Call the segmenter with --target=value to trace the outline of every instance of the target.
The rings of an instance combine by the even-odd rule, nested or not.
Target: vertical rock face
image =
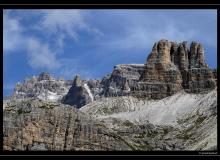
[[[82,86],[83,82],[80,78],[80,76],[78,75],[76,75],[73,82],[73,86],[80,87],[78,86]]]
[[[62,104],[56,103],[50,103],[45,101],[41,101],[32,99],[27,99],[20,102],[16,102],[9,105],[5,108],[4,113],[4,123],[3,127],[4,139],[4,150],[12,150],[19,151],[23,150],[30,151],[43,151],[54,150],[52,151],[75,150],[132,150],[132,148],[118,135],[114,133],[109,129],[102,123],[98,121],[93,120],[87,115],[72,107],[68,107]]]
[[[93,97],[92,99],[91,94],[88,87],[87,86],[86,88],[87,84],[85,81],[81,80],[79,76],[77,74],[74,79],[73,84],[66,96],[65,95],[62,101],[65,104],[74,105],[78,107],[76,108],[83,106],[88,103],[92,102],[93,101]]]
[[[206,68],[208,67],[206,63],[205,64],[204,55],[204,49],[202,45],[200,43],[192,42],[190,47],[189,60],[189,68]]]
[[[145,64],[120,64],[115,66],[113,72],[101,80],[81,80],[77,74],[73,81],[56,80],[47,73],[41,73],[38,77],[34,77],[22,84],[17,84],[15,90],[14,97],[19,98],[19,97],[24,98],[37,97],[41,99],[56,100],[62,100],[63,103],[76,106],[79,108],[86,104],[101,98],[104,97],[127,96],[147,97],[155,99],[160,99],[171,95],[183,89],[190,93],[198,93],[214,89],[216,86],[217,72],[209,68],[205,61],[205,52],[204,47],[199,43],[193,41],[188,49],[187,42],[178,43],[162,39],[154,44],[151,52],[147,58]]]
[[[123,64],[119,65],[116,65],[111,75],[108,76],[103,78],[101,82],[102,86],[103,86],[103,90],[102,94],[104,94],[104,96],[123,96],[131,94],[131,88],[137,87],[138,89],[138,86],[136,85],[139,80],[139,79],[143,72],[144,68],[144,64],[132,64],[130,65]]]
[[[170,56],[171,57],[170,53],[171,47],[171,43],[166,40],[160,40],[160,41],[154,44],[151,54],[148,56],[147,60],[147,64],[150,65],[154,65],[156,63],[160,63],[164,66],[163,67],[167,66],[168,68],[171,61],[171,60]]]
[[[145,65],[145,70],[141,79],[142,81],[147,82],[157,82],[164,83],[164,85],[167,85],[167,91],[168,95],[178,91],[183,88],[189,92],[200,92],[215,88],[216,85],[214,80],[214,76],[212,71],[205,62],[204,53],[204,48],[200,43],[192,42],[189,50],[187,46],[186,42],[178,44],[174,42],[169,42],[166,40],[161,40],[155,44],[150,55],[149,56]],[[169,85],[170,82],[173,85]]]
[[[204,54],[205,54],[202,44],[196,42],[192,42],[189,49],[187,46],[187,42],[177,43],[162,39],[154,44],[152,50],[147,59],[145,64],[139,64],[115,65],[113,72],[109,76],[104,78],[101,82],[102,88],[103,89],[101,93],[105,96],[119,96],[132,95],[140,97],[146,97],[160,99],[164,97],[169,96],[183,89],[188,92],[198,93],[216,88],[216,83],[214,79],[214,72],[208,66],[205,62]]]
[[[184,84],[186,84],[185,86],[185,90],[189,92],[192,92],[197,93],[212,89],[213,89],[216,87],[215,76],[212,71],[205,62],[205,58],[204,55],[205,53],[202,44],[194,42],[192,42],[190,47],[189,58],[189,68],[187,73],[186,71],[184,75],[183,76]]]
[[[37,77],[32,78],[16,85],[14,94],[8,99],[3,101],[3,150],[56,150],[60,151],[67,150],[175,150],[181,150],[195,148],[199,150],[203,147],[210,151],[210,146],[216,148],[217,143],[208,141],[215,141],[217,136],[216,116],[217,110],[217,95],[216,91],[217,75],[217,70],[211,70],[205,62],[204,49],[200,43],[193,42],[188,50],[186,42],[178,43],[165,40],[161,40],[155,43],[150,54],[147,59],[145,64],[126,64],[116,65],[112,73],[106,76],[101,80],[82,80],[77,74],[73,80],[66,81],[64,80],[57,80],[47,73],[42,73]],[[169,96],[181,90],[184,90],[190,93],[200,93],[208,91],[214,89],[206,94],[189,94],[182,92]],[[158,101],[151,100],[149,101],[147,97],[154,99],[163,99]],[[173,127],[167,125],[175,123]],[[102,115],[95,118],[98,115]]]
[[[189,52],[187,48],[187,42],[182,42],[184,43],[180,43],[178,47],[178,52],[175,53],[175,55],[177,63],[174,62],[175,66],[176,64],[180,70],[187,70],[188,68],[189,61],[188,58],[188,52]]]
[[[179,51],[178,45],[175,43],[170,42],[166,40],[161,40],[155,44],[150,55],[148,57],[145,65],[145,69],[140,79],[141,80],[143,85],[147,86],[145,92],[146,90],[150,96],[151,94],[151,97],[160,98],[165,97],[174,93],[182,89],[182,80],[180,70],[179,72],[178,67],[180,67],[182,63],[180,60],[184,61],[185,57],[184,47],[181,48],[181,54]],[[181,55],[181,60],[177,58],[177,54]]]
[[[212,71],[214,76],[214,79],[218,80],[217,79],[217,69],[213,69]]]

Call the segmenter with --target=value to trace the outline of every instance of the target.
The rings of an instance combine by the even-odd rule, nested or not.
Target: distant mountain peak
[[[192,42],[189,49],[185,42],[177,43],[162,39],[154,44],[151,52],[147,58],[145,64],[120,64],[115,66],[111,74],[104,76],[102,80],[85,80],[76,75],[73,80],[58,80],[54,78],[48,73],[44,72],[37,76],[16,85],[13,95],[3,101],[3,114],[4,119],[3,128],[4,142],[3,146],[4,150],[113,150],[142,150],[146,151],[161,150],[167,151],[182,150],[217,150],[217,70],[211,70],[205,62],[205,50],[201,43]]]
[[[74,79],[70,81],[64,80],[63,81],[57,80],[47,72],[41,72],[38,77],[33,77],[25,82],[16,85],[15,90],[14,97],[18,98],[31,97],[38,97],[45,99],[44,97],[52,97],[53,100],[60,100],[64,103],[80,107],[103,97],[125,96],[130,95],[130,96],[145,97],[156,99],[160,99],[169,96],[182,90],[192,93],[199,93],[211,90],[216,87],[216,83],[217,75],[215,70],[211,70],[205,62],[205,51],[202,44],[195,41],[191,42],[189,49],[187,46],[187,40],[180,43],[164,39],[161,39],[153,45],[152,50],[146,59],[145,64],[119,64],[115,66],[111,74],[104,77],[101,81],[91,80],[88,81],[81,79],[80,75],[75,75]],[[58,99],[53,97],[59,97]]]
[[[50,75],[51,74],[47,72],[44,72],[40,73],[38,77],[38,81],[47,80],[55,80],[55,78]]]

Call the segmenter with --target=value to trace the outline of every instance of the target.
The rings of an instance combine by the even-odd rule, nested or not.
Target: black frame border
[[[220,48],[219,37],[219,31],[218,27],[220,26],[220,4],[0,4],[1,8],[1,14],[2,14],[1,18],[2,26],[1,24],[2,30],[2,41],[1,45],[2,51],[2,80],[1,87],[2,85],[2,90],[1,94],[2,100],[2,108],[3,106],[3,10],[6,9],[178,9],[208,9],[213,9],[217,10],[217,67],[218,69],[219,59],[218,52],[220,51],[219,46]],[[112,156],[122,156],[126,155],[133,156],[196,156],[194,157],[202,156],[206,156],[204,157],[211,156],[213,159],[215,156],[219,156],[219,149],[220,147],[219,136],[217,136],[217,151],[3,151],[3,111],[1,108],[1,127],[2,125],[1,134],[1,142],[0,155],[14,155],[12,156],[21,155],[27,155],[38,156],[45,155],[50,156],[48,155],[53,155],[60,156],[58,155],[69,156],[95,156],[99,155]],[[219,117],[218,115],[217,122],[218,134],[219,132]],[[217,70],[217,74],[219,78],[219,70]],[[218,107],[216,108],[219,116],[219,111]],[[218,99],[219,91],[217,88],[218,93],[217,96]],[[216,104],[218,105],[218,100]]]

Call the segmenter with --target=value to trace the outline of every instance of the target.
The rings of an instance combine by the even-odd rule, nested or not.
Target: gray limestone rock
[[[10,99],[16,99],[33,98],[37,98],[45,100],[54,101],[60,101],[65,94],[67,94],[68,91],[72,84],[72,81],[58,80],[57,80],[48,73],[41,73],[40,75],[36,77],[34,76],[31,78],[26,80],[22,83],[17,83],[15,87],[14,92],[9,98]]]
[[[61,101],[66,104],[74,105],[79,108],[95,100],[105,97],[129,96],[142,97],[146,97],[154,99],[160,99],[171,95],[183,89],[190,93],[199,93],[208,91],[213,89],[216,87],[217,79],[217,71],[210,69],[205,62],[204,52],[204,48],[201,43],[193,42],[191,43],[190,48],[187,48],[187,42],[177,43],[162,39],[154,44],[151,52],[147,58],[145,64],[124,64],[116,65],[113,70],[112,73],[106,76],[101,80],[81,80],[78,74],[73,81],[57,80],[47,73],[41,73],[38,77],[34,77],[22,83],[16,84],[15,91],[12,97],[18,99],[34,97],[46,100],[57,101]]]
[[[217,136],[216,126],[217,116],[217,95],[208,91],[216,89],[217,79],[217,70],[210,69],[205,62],[204,49],[201,43],[192,42],[189,49],[186,42],[178,43],[165,40],[160,40],[154,44],[152,50],[144,64],[126,64],[116,65],[111,73],[100,80],[82,80],[78,74],[73,80],[54,79],[49,73],[42,73],[38,76],[34,77],[16,85],[13,95],[4,100],[3,107],[3,146],[4,150],[56,150],[60,151],[67,150],[143,150],[147,151],[152,150],[199,150],[216,149],[216,144],[215,140]],[[135,112],[135,105],[140,109],[141,106],[156,99],[161,99],[172,95],[182,90],[198,95],[209,94],[206,99],[198,100],[196,104],[201,104],[198,110],[194,110],[178,120],[178,125],[174,126],[156,125],[144,120],[143,124],[135,123],[128,120],[117,119],[117,114],[122,113],[126,117],[127,112]],[[104,117],[101,122],[93,117],[97,112]],[[83,106],[91,108],[84,108],[88,113],[83,113],[77,109]],[[138,114],[133,118],[140,118]],[[105,117],[113,115],[116,117]]]
[[[18,151],[27,150],[33,151],[37,150],[40,151],[51,150],[55,151],[74,150],[132,150],[132,148],[118,135],[113,132],[100,122],[92,119],[87,115],[72,107],[66,106],[62,104],[54,102],[54,103],[49,102],[40,100],[32,99],[28,99],[18,102],[12,103],[6,107],[4,111],[3,130],[4,138],[3,145],[3,149],[11,151],[12,150]]]
[[[79,108],[83,106],[88,103],[93,101],[92,97],[91,99],[88,89],[90,88],[86,88],[87,83],[85,81],[81,80],[79,76],[77,74],[74,79],[73,84],[69,91],[68,91],[67,95],[64,96],[62,100],[63,103],[65,104],[74,105],[78,108]]]

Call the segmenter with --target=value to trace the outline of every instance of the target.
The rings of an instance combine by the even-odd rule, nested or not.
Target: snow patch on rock
[[[92,94],[86,82],[84,85],[84,87],[89,95],[92,101],[92,103],[94,99]]]
[[[54,102],[59,100],[60,98],[61,100],[62,95],[59,95],[56,93],[48,91],[47,91],[43,93],[42,93],[39,95],[38,96],[39,99],[45,100],[54,101]]]

